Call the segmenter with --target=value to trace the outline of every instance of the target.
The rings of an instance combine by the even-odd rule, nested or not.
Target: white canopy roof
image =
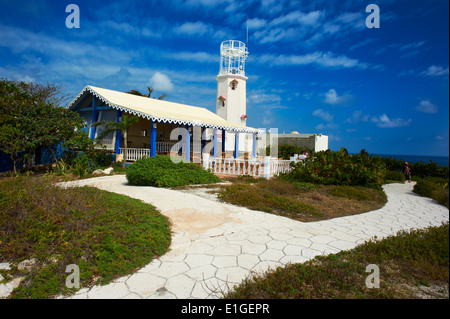
[[[95,87],[87,85],[79,94],[68,106],[69,109],[74,109],[78,103],[85,95],[91,93],[111,108],[142,117],[153,121],[183,125],[189,125],[214,128],[240,132],[255,133],[263,132],[257,129],[234,123],[227,121],[216,114],[204,108],[187,105],[135,95],[127,93]]]

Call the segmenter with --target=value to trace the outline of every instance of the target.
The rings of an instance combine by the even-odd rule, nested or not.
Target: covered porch
[[[129,94],[90,86],[86,86],[80,93],[69,105],[69,109],[76,111],[84,118],[89,127],[87,134],[92,138],[96,138],[102,130],[101,126],[97,127],[90,125],[98,121],[121,122],[124,115],[138,116],[139,120],[128,129],[127,146],[121,132],[111,133],[100,141],[106,148],[116,154],[117,160],[121,160],[126,152],[127,161],[131,162],[146,157],[150,157],[162,154],[181,157],[182,159],[196,163],[203,163],[203,154],[207,154],[212,158],[238,158],[246,155],[256,159],[257,147],[257,136],[260,130],[229,122],[216,115],[207,109],[137,96]],[[242,145],[242,139],[246,140],[243,149]]]

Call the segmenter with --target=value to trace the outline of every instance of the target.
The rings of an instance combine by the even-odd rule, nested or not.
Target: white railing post
[[[271,174],[270,169],[270,156],[265,156],[264,159],[263,177],[267,179],[269,179]]]
[[[209,167],[209,154],[205,153],[202,154],[203,159],[202,157],[203,163],[203,167],[204,169],[208,169]]]

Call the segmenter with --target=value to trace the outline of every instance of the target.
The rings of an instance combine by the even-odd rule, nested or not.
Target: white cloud
[[[256,58],[257,62],[271,65],[280,66],[301,65],[305,65],[314,64],[322,67],[333,68],[355,68],[364,69],[368,67],[368,63],[361,62],[356,59],[352,59],[345,56],[336,56],[330,52],[325,53],[323,52],[315,52],[302,55],[282,55],[264,54]]]
[[[419,112],[428,113],[432,114],[437,113],[438,107],[430,102],[429,100],[422,100],[419,105],[415,107],[415,110]]]
[[[334,117],[333,116],[333,115],[328,112],[321,110],[323,109],[318,109],[314,111],[313,111],[312,115],[321,118],[323,120],[328,122],[332,122]]]
[[[354,111],[351,118],[346,119],[345,123],[356,124],[360,122],[366,122],[370,119],[370,115],[364,114],[363,113],[361,110],[357,110],[355,111]]]
[[[263,19],[253,18],[248,20],[247,23],[249,30],[255,30],[260,28],[266,25],[267,21]]]
[[[279,95],[275,94],[268,94],[266,93],[262,90],[251,90],[247,96],[247,100],[249,104],[259,104],[257,105],[263,104],[274,103],[279,104],[277,103],[281,102],[281,98]]]
[[[212,54],[205,52],[189,52],[181,51],[183,52],[170,53],[164,54],[164,57],[176,60],[185,61],[189,61],[214,63],[218,63],[219,61],[219,56],[216,54]]]
[[[400,127],[409,126],[412,121],[412,119],[404,120],[406,119],[399,118],[395,119],[391,119],[385,114],[382,115],[377,117],[372,117],[371,120],[374,123],[379,127],[382,128],[393,128]]]
[[[442,66],[438,66],[432,65],[427,70],[422,72],[422,75],[430,76],[434,77],[435,76],[442,76],[447,75],[449,74],[449,70],[448,66],[445,70]]]
[[[209,29],[208,25],[200,21],[196,21],[198,22],[188,22],[184,23],[181,25],[174,28],[174,32],[181,35],[187,35],[191,36],[194,35],[198,35],[200,36],[205,34]]]
[[[153,89],[158,91],[167,92],[173,91],[173,85],[169,77],[163,73],[157,72],[150,78],[149,82]]]
[[[335,89],[331,89],[325,94],[325,98],[324,103],[334,105],[344,104],[350,101],[352,97],[353,96],[349,95],[339,96]]]

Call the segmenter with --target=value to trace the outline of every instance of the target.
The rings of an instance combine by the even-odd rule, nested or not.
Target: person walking
[[[412,171],[410,164],[407,162],[405,162],[405,166],[404,171],[405,178],[408,182],[409,184],[411,181],[411,169]]]

